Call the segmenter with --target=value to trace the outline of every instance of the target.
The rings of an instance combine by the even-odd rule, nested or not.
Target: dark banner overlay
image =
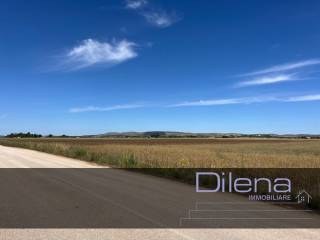
[[[0,169],[0,228],[320,228],[319,208],[320,204],[320,169],[169,169],[110,169],[106,168],[84,169],[23,169]]]

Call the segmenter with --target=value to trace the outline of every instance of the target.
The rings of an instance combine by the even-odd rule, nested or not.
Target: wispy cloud
[[[179,107],[198,106],[209,106],[222,105],[241,104],[246,104],[257,103],[262,102],[273,101],[277,100],[277,98],[271,97],[247,97],[245,98],[230,98],[222,99],[204,100],[194,101],[178,103],[178,104],[171,105],[168,107]]]
[[[148,4],[148,1],[146,0],[127,0],[126,3],[126,7],[130,9],[139,9],[143,7]]]
[[[137,11],[137,13],[144,17],[148,23],[155,27],[164,28],[168,27],[181,20],[181,17],[177,15],[174,11],[170,12],[170,13],[164,9],[160,7],[155,8],[155,7],[146,0],[126,0],[126,8],[129,9]]]
[[[174,13],[170,14],[164,11],[153,11],[151,12],[146,12],[142,14],[148,22],[152,25],[157,27],[164,28],[168,27],[180,20],[180,18]]]
[[[315,94],[313,95],[287,96],[258,96],[238,98],[229,98],[213,99],[193,101],[187,101],[174,104],[167,105],[163,104],[147,104],[149,105],[141,104],[132,104],[116,105],[104,107],[90,106],[82,107],[78,107],[69,109],[69,113],[94,112],[104,112],[117,110],[143,108],[152,106],[155,107],[167,107],[171,108],[182,107],[197,107],[227,105],[241,105],[241,104],[245,105],[257,103],[277,102],[281,103],[315,101],[320,101],[320,94]]]
[[[281,72],[298,69],[309,66],[315,65],[319,65],[320,63],[320,59],[308,59],[310,60],[305,60],[297,62],[293,62],[277,65],[273,66],[269,68],[263,69],[256,71],[251,72],[239,75],[242,76],[252,76],[257,75],[268,74],[272,73]]]
[[[138,56],[136,49],[137,44],[126,40],[107,42],[100,42],[96,40],[92,39],[88,39],[83,41],[78,45],[71,49],[65,54],[63,64],[67,69],[74,70],[80,69],[100,64],[109,65],[107,66],[118,64]]]
[[[69,109],[69,112],[73,113],[88,112],[102,112],[118,110],[126,109],[130,109],[141,108],[145,106],[141,104],[126,104],[124,105],[117,105],[105,107],[99,107],[93,106],[81,107],[73,108]]]
[[[283,97],[273,97],[267,96],[269,97],[261,96],[256,97],[234,98],[216,99],[210,100],[206,100],[192,101],[179,103],[177,104],[169,105],[169,107],[182,107],[203,106],[211,106],[224,105],[245,104],[261,103],[272,102],[293,102],[314,101],[320,101],[320,94],[315,94],[317,95],[305,95],[301,96]]]
[[[306,72],[303,68],[312,66],[316,65],[320,65],[320,59],[310,59],[306,60],[297,62],[292,62],[273,66],[269,68],[238,75],[238,77],[246,77],[255,76],[255,78],[247,80],[242,81],[236,84],[235,83],[235,87],[245,87],[252,86],[269,84],[273,84],[281,82],[292,81],[306,79],[306,75],[310,75],[310,73]]]
[[[278,74],[280,75],[268,76],[261,76],[256,78],[252,80],[243,81],[235,85],[237,87],[241,87],[259,85],[272,84],[280,82],[298,80],[298,78],[294,76],[296,75],[294,74]]]
[[[288,102],[297,102],[312,101],[320,101],[320,94],[315,94],[317,95],[306,95],[302,96],[290,97],[287,99],[285,100]]]
[[[208,100],[190,101],[180,103],[171,105],[168,106],[170,107],[176,107],[193,106],[205,106],[222,105],[237,104],[239,103],[239,99],[234,99],[230,98],[232,99],[220,99]]]

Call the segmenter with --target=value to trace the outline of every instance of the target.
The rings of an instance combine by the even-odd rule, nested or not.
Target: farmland
[[[237,139],[197,138],[175,138],[152,139],[141,138],[137,139],[83,138],[0,138],[0,145],[31,149],[62,156],[79,159],[103,165],[120,168],[134,168],[145,173],[177,179],[185,182],[194,183],[195,172],[197,168],[239,168],[236,172],[242,175],[261,175],[275,177],[292,172],[290,178],[300,184],[302,179],[307,182],[304,186],[313,197],[312,207],[319,208],[320,204],[319,187],[319,180],[316,171],[312,180],[306,180],[305,175],[313,172],[294,170],[296,168],[320,168],[320,140],[306,139],[263,139],[245,138]],[[300,189],[292,189],[295,193]],[[290,168],[295,171],[284,170]]]
[[[116,139],[94,138],[59,138],[11,139],[1,138],[0,144],[8,146],[19,147],[37,150],[58,155],[81,159],[87,161],[118,167],[151,168],[320,168],[320,140],[290,139],[255,139],[251,138],[237,139],[197,138],[161,139]]]

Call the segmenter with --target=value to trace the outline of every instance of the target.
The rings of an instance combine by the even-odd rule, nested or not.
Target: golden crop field
[[[46,138],[24,139],[0,139],[0,144],[10,146],[22,147],[65,156],[117,167],[154,168],[320,168],[320,140],[298,139],[206,139],[130,139],[66,138]]]
[[[20,147],[83,160],[114,167],[136,169],[145,173],[172,178],[193,184],[195,175],[198,168],[239,168],[236,172],[242,176],[260,174],[276,177],[280,174],[287,174],[291,173],[290,178],[299,184],[305,177],[306,172],[294,168],[320,168],[320,140],[302,139],[255,139],[249,138],[234,139],[198,138],[150,139],[121,139],[99,138],[10,138],[1,138],[0,144],[15,147]],[[311,181],[307,180],[304,186],[313,197],[312,208],[320,208],[319,178],[316,174]],[[293,172],[285,169],[292,168]],[[293,189],[295,193],[299,189]]]

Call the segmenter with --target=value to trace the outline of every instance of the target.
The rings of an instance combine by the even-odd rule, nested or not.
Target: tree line
[[[12,133],[5,136],[8,138],[39,138],[43,136],[39,134],[30,133],[30,132],[25,133],[19,132],[21,133]]]

